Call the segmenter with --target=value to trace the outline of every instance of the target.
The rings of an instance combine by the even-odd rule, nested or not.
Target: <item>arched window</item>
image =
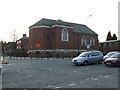
[[[87,44],[86,43],[86,39],[87,38],[83,37],[81,39],[81,44],[82,46],[86,46]]]
[[[90,41],[90,46],[94,46],[95,45],[95,41],[94,38],[91,38]]]
[[[61,40],[64,41],[69,41],[68,32],[69,31],[65,28],[64,28],[61,33]]]

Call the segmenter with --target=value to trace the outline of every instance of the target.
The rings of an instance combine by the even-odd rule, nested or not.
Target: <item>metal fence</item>
[[[17,57],[9,56],[6,58],[13,59],[27,59],[25,60],[29,59],[33,60],[31,59],[35,60],[33,59],[44,60],[42,59],[50,60],[54,59],[55,60],[64,60],[68,59],[66,60],[71,59],[75,57]]]

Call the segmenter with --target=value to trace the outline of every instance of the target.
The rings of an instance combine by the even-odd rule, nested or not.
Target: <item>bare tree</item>
[[[10,36],[13,42],[16,42],[18,38],[18,36],[16,30],[14,29],[11,33],[10,31]]]

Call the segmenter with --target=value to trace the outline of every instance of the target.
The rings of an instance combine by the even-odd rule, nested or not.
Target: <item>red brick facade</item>
[[[101,42],[99,44],[99,50],[100,50],[106,54],[107,53],[111,51],[120,51],[120,40],[109,40],[111,41]]]
[[[59,25],[48,26],[42,25],[44,26],[36,26],[30,27],[29,32],[29,52],[28,50],[29,56],[75,56],[79,54],[81,52],[90,49],[88,50],[97,50],[98,48],[97,49],[98,43],[98,35],[87,34],[79,33],[75,32],[73,27],[69,26]],[[68,33],[68,41],[63,41],[62,38],[62,30],[65,29],[66,29]],[[80,40],[84,37],[86,40],[86,45],[84,46],[82,46],[82,41]],[[87,48],[88,45],[90,45],[90,40],[91,38],[94,39],[94,45],[91,45],[90,48],[89,47]]]

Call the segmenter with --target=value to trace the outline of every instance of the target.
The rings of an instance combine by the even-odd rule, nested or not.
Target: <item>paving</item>
[[[119,68],[120,67],[106,67],[105,65],[101,64],[96,64],[85,66],[75,66],[71,61],[71,59],[65,59],[63,60],[62,58],[57,60],[58,59],[54,59],[50,58],[52,59],[47,60],[49,59],[9,59],[10,63],[11,64],[7,64],[3,65],[2,80],[2,88],[118,88],[118,80],[119,72],[118,74]]]

